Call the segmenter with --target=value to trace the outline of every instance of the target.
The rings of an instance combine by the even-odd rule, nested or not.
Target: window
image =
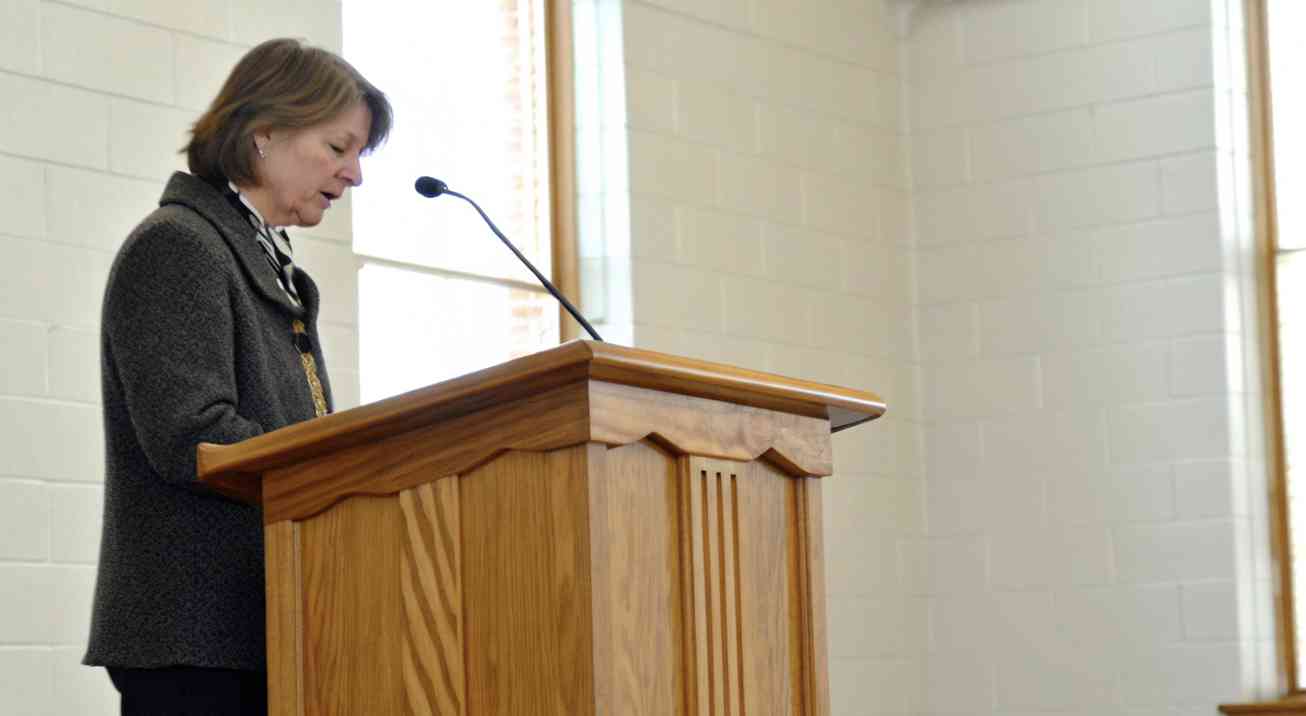
[[[346,0],[343,5],[344,55],[391,98],[396,121],[387,146],[364,162],[364,182],[353,197],[354,249],[362,258],[359,274],[359,326],[361,398],[366,403],[555,345],[559,341],[560,315],[552,298],[490,231],[472,207],[456,197],[424,199],[412,189],[416,177],[431,174],[475,200],[546,276],[565,266],[554,266],[555,243],[570,241],[567,228],[556,224],[554,165],[564,166],[566,158],[551,153],[551,128],[564,129],[551,120],[548,32],[555,4],[544,0],[497,0],[493,2]],[[553,47],[559,57],[568,49]]]
[[[1270,417],[1276,428],[1272,455],[1275,466],[1272,491],[1272,538],[1277,572],[1280,661],[1289,700],[1301,698],[1306,681],[1306,583],[1301,578],[1306,572],[1306,446],[1306,253],[1306,204],[1297,195],[1306,190],[1306,136],[1300,130],[1306,120],[1306,92],[1295,74],[1306,64],[1306,49],[1295,35],[1306,19],[1306,5],[1298,0],[1255,0],[1248,3],[1249,46],[1252,74],[1254,140],[1257,144],[1258,192],[1267,259],[1264,271],[1268,292],[1270,373],[1268,394],[1278,398]],[[1301,703],[1259,713],[1306,713]]]

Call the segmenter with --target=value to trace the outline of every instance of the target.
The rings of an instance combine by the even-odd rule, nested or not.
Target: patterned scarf
[[[296,306],[303,306],[293,282],[294,265],[293,260],[293,249],[284,228],[269,225],[254,206],[237,188],[233,183],[228,182],[228,199],[247,216],[255,233],[255,237],[263,249],[266,258],[284,292]]]

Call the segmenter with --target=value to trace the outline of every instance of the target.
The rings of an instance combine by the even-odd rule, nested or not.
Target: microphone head
[[[449,190],[446,183],[438,179],[428,176],[421,176],[416,181],[415,188],[418,193],[428,198],[435,198]]]

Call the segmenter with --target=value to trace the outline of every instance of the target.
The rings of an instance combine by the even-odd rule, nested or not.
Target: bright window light
[[[455,197],[422,198],[412,188],[417,176],[432,175],[474,199],[545,275],[551,274],[549,172],[543,1],[539,0],[450,1],[343,0],[344,56],[389,96],[396,120],[387,144],[364,162],[364,184],[352,194],[354,251],[364,258],[359,280],[360,397],[367,403],[557,344],[559,315],[550,297],[483,223],[472,207]]]

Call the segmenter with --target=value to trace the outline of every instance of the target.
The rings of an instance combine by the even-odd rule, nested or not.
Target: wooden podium
[[[266,543],[269,693],[271,714],[546,714],[573,715],[666,714],[828,714],[821,502],[817,477],[832,473],[830,433],[882,415],[885,405],[871,394],[602,343],[577,341],[397,397],[296,425],[231,446],[200,446],[199,479],[230,495],[263,505]]]

